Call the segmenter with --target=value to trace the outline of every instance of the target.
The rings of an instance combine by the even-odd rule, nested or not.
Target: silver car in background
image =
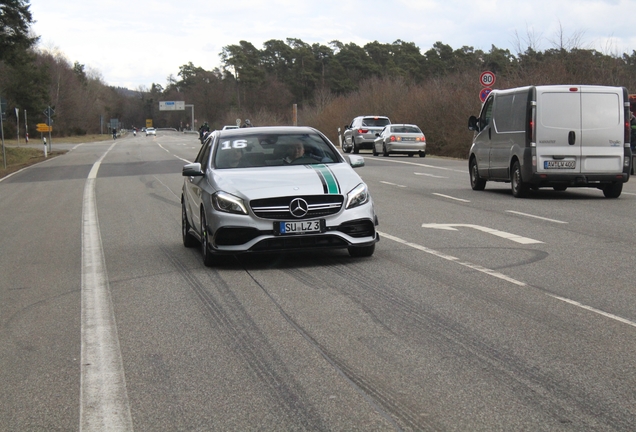
[[[400,154],[406,154],[411,157],[416,153],[421,157],[426,157],[426,138],[424,134],[417,125],[410,124],[392,124],[385,127],[381,132],[376,134],[372,151],[374,157],[381,153],[385,156],[389,156],[391,153]]]
[[[350,124],[346,126],[343,135],[344,139],[342,145],[343,151],[347,153],[351,152],[358,154],[360,149],[372,149],[373,143],[376,137],[376,133],[380,132],[385,126],[391,123],[390,118],[383,116],[360,116],[354,118]]]
[[[236,254],[256,252],[285,252],[305,250],[346,248],[351,256],[362,257],[371,256],[379,239],[375,228],[378,222],[367,186],[352,168],[365,165],[362,156],[349,156],[345,159],[322,133],[310,127],[255,127],[212,132],[210,139],[205,141],[194,162],[183,166],[184,183],[182,193],[182,236],[185,247],[201,246],[204,264],[208,266],[212,265],[216,254]]]

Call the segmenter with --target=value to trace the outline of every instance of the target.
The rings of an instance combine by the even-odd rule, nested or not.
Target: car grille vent
[[[282,197],[252,200],[250,206],[255,215],[261,218],[274,220],[287,219],[295,220],[298,219],[310,219],[322,217],[338,213],[342,207],[344,200],[344,195],[326,194],[324,195],[298,196]],[[307,202],[308,206],[308,212],[304,217],[298,218],[290,213],[290,202],[297,198],[301,198]]]

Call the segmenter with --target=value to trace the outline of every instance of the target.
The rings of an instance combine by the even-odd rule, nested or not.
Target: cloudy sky
[[[509,50],[514,54],[530,45],[542,51],[562,42],[564,46],[594,49],[607,54],[620,55],[636,50],[636,25],[629,16],[636,17],[636,0],[343,0],[269,0],[102,0],[98,2],[82,0],[29,0],[34,20],[33,31],[41,37],[39,48],[63,53],[70,63],[78,62],[85,65],[87,70],[98,73],[106,84],[136,89],[156,83],[165,86],[169,75],[177,75],[180,66],[190,62],[207,70],[220,66],[220,53],[223,47],[246,40],[261,50],[263,42],[272,39],[298,38],[309,44],[317,43],[326,44],[333,40],[362,46],[368,42],[392,43],[398,39],[415,43],[424,53],[438,40],[456,49],[468,45],[488,52],[492,45]]]

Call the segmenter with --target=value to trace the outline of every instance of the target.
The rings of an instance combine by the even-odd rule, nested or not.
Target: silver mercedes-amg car
[[[315,129],[307,127],[255,127],[248,128],[214,131],[202,146],[194,162],[183,166],[184,184],[182,194],[182,236],[185,247],[194,247],[200,245],[205,265],[213,265],[215,254],[237,254],[253,252],[285,252],[301,250],[347,248],[350,256],[365,257],[373,255],[379,237],[375,228],[378,223],[372,199],[366,185],[353,168],[364,166],[364,158],[353,155],[344,158],[324,135]]]

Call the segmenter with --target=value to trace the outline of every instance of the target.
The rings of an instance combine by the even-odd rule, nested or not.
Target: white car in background
[[[377,156],[380,152],[384,156],[388,156],[392,153],[399,154],[406,154],[410,157],[417,153],[420,157],[426,157],[426,139],[424,134],[417,125],[409,124],[392,124],[386,126],[380,133],[376,133],[376,137],[373,147],[373,156]]]
[[[347,249],[350,255],[356,257],[367,257],[372,255],[379,238],[375,228],[378,223],[372,200],[366,185],[353,168],[364,166],[364,157],[352,155],[344,158],[324,135],[315,129],[307,127],[256,127],[212,132],[210,139],[205,141],[194,162],[183,167],[184,183],[182,197],[182,241],[187,248],[200,245],[205,265],[213,265],[215,256],[219,254],[294,252],[301,250]]]
[[[146,128],[146,136],[151,135],[157,136],[156,135],[156,129],[154,128]]]

